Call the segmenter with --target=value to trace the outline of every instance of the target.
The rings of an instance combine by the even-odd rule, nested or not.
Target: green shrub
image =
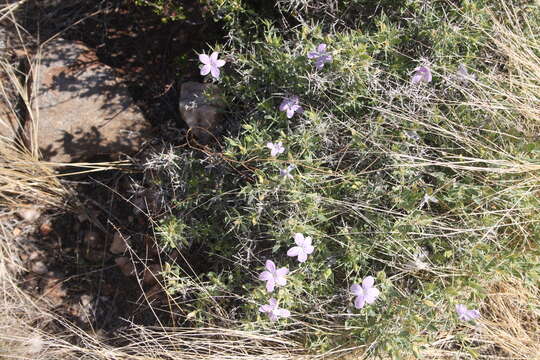
[[[227,47],[215,47],[229,58],[220,85],[229,104],[228,121],[240,123],[239,131],[227,134],[222,144],[200,156],[182,156],[177,165],[187,181],[169,230],[184,232],[177,238],[206,254],[205,267],[195,278],[182,266],[169,269],[173,293],[183,292],[187,324],[204,326],[218,323],[245,330],[279,328],[311,350],[323,351],[342,346],[365,346],[366,354],[389,355],[397,359],[417,354],[441,332],[459,329],[454,307],[458,303],[481,307],[486,277],[504,269],[503,264],[530,243],[538,244],[538,180],[531,152],[538,140],[516,126],[520,111],[506,102],[508,92],[498,98],[490,84],[495,77],[481,71],[508,64],[502,51],[483,62],[478,58],[492,49],[490,10],[480,1],[470,1],[457,8],[441,1],[428,5],[422,1],[395,2],[371,20],[373,25],[363,32],[360,24],[343,26],[338,32],[326,23],[307,22],[304,17],[322,12],[329,18],[332,14],[327,6],[315,9],[306,2],[291,2],[282,24],[293,18],[293,26],[280,25],[265,12],[249,21],[257,31],[236,28]],[[355,310],[349,288],[371,274],[381,294],[376,303]],[[267,259],[289,268],[288,283],[269,294],[258,277]],[[255,11],[239,2],[216,2],[216,10],[232,29],[246,23],[245,14]],[[312,237],[315,250],[304,264],[286,255],[296,232]],[[272,324],[258,309],[272,296],[278,299],[280,307],[290,310],[293,317]],[[278,108],[284,97],[298,95],[305,113],[288,118]],[[334,59],[318,71],[307,55],[323,42]],[[434,73],[430,84],[411,84],[410,77],[414,67],[427,62]],[[460,80],[455,73],[462,62],[478,76],[476,80]],[[265,144],[281,141],[286,151],[274,158]],[[363,7],[374,4],[368,0],[337,3]],[[280,175],[280,170],[294,164],[290,179]],[[162,237],[169,247],[173,234]],[[492,99],[491,105],[484,104],[485,97]],[[282,12],[286,2],[278,2]],[[502,71],[497,76],[512,76]]]

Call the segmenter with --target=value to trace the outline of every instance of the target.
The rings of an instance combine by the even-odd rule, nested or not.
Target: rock
[[[152,264],[145,268],[143,275],[143,284],[148,285],[153,285],[159,282],[159,274],[161,271],[161,265],[157,264]]]
[[[42,223],[39,229],[41,234],[41,235],[46,236],[51,235],[49,234],[53,231],[53,227],[50,221],[45,221],[47,222]]]
[[[94,249],[99,248],[102,244],[103,243],[102,238],[97,232],[93,231],[86,231],[84,235],[83,242],[89,247]]]
[[[132,154],[140,148],[149,131],[149,126],[139,108],[133,103],[126,86],[122,84],[113,69],[99,62],[94,52],[79,42],[72,42],[57,38],[43,46],[41,54],[41,63],[33,69],[32,76],[37,93],[33,95],[34,99],[32,106],[34,114],[39,114],[38,118],[28,118],[25,125],[26,138],[33,140],[32,131],[37,130],[36,139],[44,160],[55,162],[66,162],[90,160],[95,156],[102,155],[118,158],[121,153]]]
[[[48,268],[47,267],[42,261],[38,261],[32,265],[32,272],[33,272],[40,275],[46,274],[48,272]]]
[[[26,207],[20,209],[16,211],[16,213],[19,217],[25,221],[32,222],[38,220],[41,215],[41,210],[36,207]]]
[[[17,135],[20,128],[20,124],[17,116],[12,108],[15,104],[9,104],[3,96],[0,96],[0,137],[6,138],[10,140],[15,139]],[[0,82],[9,81],[7,78],[0,75]]]
[[[158,245],[154,236],[146,235],[144,235],[144,240],[146,251],[146,256],[151,257],[153,257],[159,255],[159,249]]]
[[[83,249],[82,254],[83,258],[92,263],[103,263],[109,260],[112,256],[104,249],[95,249],[87,247],[88,248]]]
[[[109,251],[114,254],[121,254],[128,250],[128,245],[126,240],[121,233],[117,232],[116,232],[113,237],[113,238]]]
[[[126,257],[119,257],[114,260],[116,264],[124,275],[128,277],[133,276],[136,274],[136,268],[130,258]]]
[[[167,298],[164,297],[165,293],[161,285],[157,284],[145,291],[146,298],[149,303],[165,302],[163,301]]]
[[[219,98],[217,91],[217,87],[211,84],[206,84],[194,82],[186,82],[181,85],[181,92],[179,104],[179,108],[181,116],[195,137],[202,143],[207,143],[212,139],[213,135],[217,135],[221,130],[223,114],[223,106],[222,102]]]
[[[8,33],[11,32],[4,27],[4,24],[0,24],[0,59],[3,59],[4,64],[0,69],[0,81],[2,85],[2,89],[0,97],[0,135],[3,139],[1,140],[12,140],[16,138],[19,132],[21,126],[16,109],[18,96],[17,88],[15,82],[16,80],[12,78],[18,70],[17,65],[10,61],[10,50],[8,49],[9,45],[5,45],[9,42],[9,37]],[[8,70],[9,65],[12,69]]]

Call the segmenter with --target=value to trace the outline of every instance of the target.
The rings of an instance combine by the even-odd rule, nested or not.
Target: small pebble
[[[41,211],[38,208],[34,207],[30,207],[26,208],[22,208],[16,211],[16,213],[19,217],[25,221],[32,222],[38,220],[41,215]]]
[[[36,273],[37,274],[42,275],[48,272],[48,268],[47,267],[42,261],[38,261],[32,265],[32,272]]]
[[[48,236],[53,230],[52,224],[51,223],[47,221],[42,224],[41,225],[39,229],[42,236]]]
[[[114,260],[116,264],[124,275],[129,277],[135,275],[136,271],[136,268],[130,258],[126,257],[119,257]]]
[[[84,235],[84,236],[83,240],[85,244],[91,248],[99,248],[102,242],[102,238],[101,237],[97,232],[93,231],[87,231]]]
[[[158,264],[152,264],[145,268],[143,275],[143,284],[148,285],[152,285],[158,283],[159,274],[161,271],[161,266]]]
[[[114,254],[122,254],[128,250],[128,245],[126,240],[120,232],[116,232],[113,237],[113,238],[109,251]]]

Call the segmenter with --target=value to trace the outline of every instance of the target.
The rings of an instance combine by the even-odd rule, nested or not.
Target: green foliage
[[[416,355],[440,332],[458,328],[453,309],[457,302],[477,306],[485,295],[482,285],[488,275],[501,270],[502,259],[519,259],[516,255],[528,242],[538,244],[538,179],[526,173],[505,172],[504,164],[530,159],[535,140],[514,128],[506,110],[481,109],[470,103],[485,84],[482,74],[474,85],[457,81],[454,74],[460,62],[481,70],[506,64],[503,57],[479,60],[487,51],[490,19],[482,1],[465,1],[460,7],[445,1],[384,2],[363,31],[361,20],[350,16],[337,32],[325,21],[345,8],[350,12],[374,8],[376,1],[340,1],[337,13],[329,13],[329,7],[313,8],[306,2],[277,3],[285,18],[275,18],[275,11],[248,6],[241,1],[210,1],[215,16],[230,28],[230,41],[225,51],[232,60],[219,84],[230,106],[229,119],[240,123],[239,130],[226,136],[218,153],[201,156],[183,156],[176,166],[185,178],[185,189],[172,217],[159,227],[166,245],[174,248],[176,243],[204,250],[207,267],[199,272],[197,287],[189,285],[195,278],[180,268],[170,268],[171,293],[190,293],[186,320],[202,327],[220,320],[242,329],[264,329],[272,325],[289,331],[309,349],[322,351],[341,346],[365,344],[374,355],[385,354],[397,359]],[[272,259],[280,266],[289,266],[288,284],[271,294],[294,316],[273,325],[257,309],[271,297],[257,278],[266,259]],[[381,295],[377,302],[360,310],[353,309],[349,287],[368,275],[374,276]],[[303,265],[286,255],[297,232],[313,237],[315,251]],[[432,63],[434,82],[418,87],[410,83],[410,73],[423,59]],[[334,60],[318,71],[306,54],[324,41]],[[305,112],[290,119],[278,110],[282,98],[298,94]],[[273,159],[265,145],[269,142],[283,141],[287,152]],[[281,178],[278,171],[294,163],[293,179]],[[324,14],[320,24],[312,21],[316,14]]]
[[[182,5],[182,1],[172,0],[133,0],[137,6],[143,6],[152,7],[153,12],[160,16],[163,22],[179,20],[186,20],[186,15],[184,7]]]

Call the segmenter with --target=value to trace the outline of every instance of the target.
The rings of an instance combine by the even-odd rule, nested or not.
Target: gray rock
[[[20,128],[18,119],[14,112],[3,98],[0,98],[0,136],[9,139],[7,140],[12,140],[16,138],[19,128]],[[0,81],[3,81],[1,75],[0,77]]]
[[[202,143],[207,143],[216,135],[221,131],[223,112],[223,104],[219,97],[217,86],[210,84],[206,84],[194,82],[186,82],[181,85],[181,94],[179,104],[179,108],[182,119],[184,120],[194,136]]]
[[[48,161],[59,162],[86,161],[97,155],[105,155],[116,158],[123,154],[132,154],[140,148],[149,131],[149,126],[140,110],[133,102],[125,85],[122,84],[112,68],[99,62],[95,54],[81,43],[58,39],[43,45],[39,65],[34,68],[32,75],[37,93],[33,95],[32,107],[34,116],[28,118],[25,125],[25,132],[30,141],[37,141],[43,158]],[[32,134],[36,129],[38,134]]]

